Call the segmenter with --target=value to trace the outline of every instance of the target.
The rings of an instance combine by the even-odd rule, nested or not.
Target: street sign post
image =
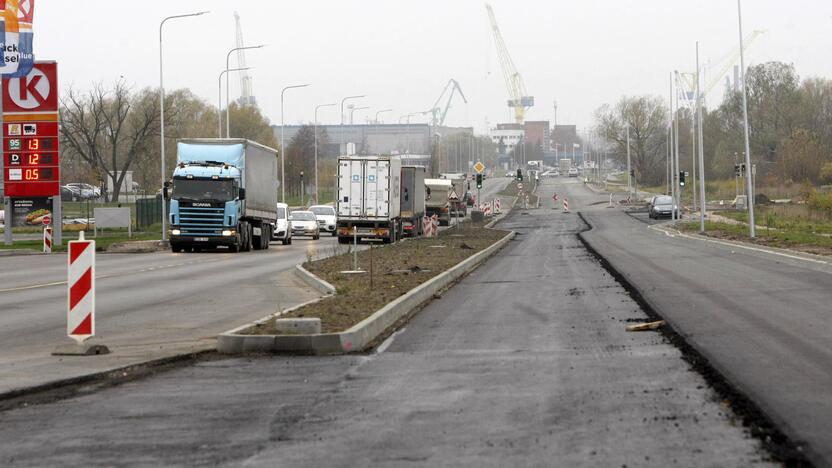
[[[26,77],[2,78],[2,98],[3,118],[2,123],[4,196],[8,197],[5,204],[7,211],[11,210],[15,198],[52,197],[53,211],[49,215],[59,221],[54,224],[54,241],[60,245],[62,234],[60,188],[60,165],[58,111],[58,83],[56,62],[37,62]],[[6,229],[5,244],[11,244],[13,240],[11,230]],[[11,212],[6,212],[7,219],[11,219]]]
[[[482,174],[485,170],[486,169],[485,165],[481,162],[478,161],[478,162],[474,164],[473,168],[476,172],[478,174]]]

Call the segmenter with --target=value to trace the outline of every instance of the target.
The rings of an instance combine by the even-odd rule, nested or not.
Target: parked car
[[[292,244],[292,224],[289,220],[288,211],[288,205],[284,203],[276,203],[277,218],[273,230],[272,240],[277,240],[281,241],[283,245]]]
[[[95,199],[101,197],[101,192],[100,188],[94,186],[89,184],[83,183],[68,183],[65,187],[73,188],[77,190],[81,199]]]
[[[663,217],[672,217],[674,212],[675,212],[678,217],[678,207],[674,205],[672,197],[664,195],[653,197],[648,207],[649,213],[649,217],[652,219],[657,219]]]
[[[549,173],[549,177],[558,177],[560,176],[560,172],[558,170],[554,170]]]
[[[61,197],[61,201],[77,201],[82,199],[81,190],[74,186],[64,185],[60,187]]]
[[[290,215],[289,220],[291,224],[292,236],[308,236],[317,241],[320,237],[320,232],[316,216],[312,211],[293,211]]]
[[[313,212],[317,219],[318,226],[320,231],[331,233],[332,237],[337,236],[337,231],[336,227],[337,223],[337,214],[335,210],[332,206],[324,205],[314,205],[309,207],[309,211]]]
[[[579,173],[578,169],[573,167],[568,169],[568,177],[578,177]]]

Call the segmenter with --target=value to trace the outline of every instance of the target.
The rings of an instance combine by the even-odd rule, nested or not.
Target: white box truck
[[[565,176],[568,172],[571,167],[572,167],[572,163],[571,159],[567,158],[563,158],[559,160],[559,171],[561,176]]]
[[[425,179],[425,185],[427,189],[426,200],[426,214],[429,216],[437,215],[440,225],[446,226],[450,224],[450,204],[449,197],[453,188],[451,180],[445,179]]]
[[[403,232],[405,237],[414,237],[421,236],[423,232],[422,223],[422,219],[425,213],[426,194],[425,179],[426,169],[421,166],[402,166],[401,220],[402,218]]]
[[[339,243],[350,243],[355,235],[362,239],[380,239],[387,243],[394,242],[402,237],[401,208],[401,177],[402,168],[401,159],[396,156],[340,156],[338,163],[338,199],[336,208],[338,216],[337,231]]]

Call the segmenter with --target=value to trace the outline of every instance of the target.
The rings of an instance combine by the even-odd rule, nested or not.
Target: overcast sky
[[[377,109],[396,109],[381,116],[388,123],[397,122],[401,115],[430,108],[449,79],[457,79],[469,101],[467,105],[455,97],[445,125],[474,126],[480,131],[498,122],[511,121],[508,98],[482,0],[319,0],[295,1],[247,0],[145,0],[140,2],[105,0],[38,0],[35,13],[35,58],[58,60],[61,83],[87,89],[93,81],[110,82],[122,76],[135,87],[159,86],[159,22],[165,16],[210,9],[208,16],[168,21],[164,30],[165,89],[187,87],[210,103],[217,103],[217,76],[225,67],[226,52],[235,45],[234,10],[240,13],[246,45],[266,43],[269,47],[247,53],[255,95],[262,110],[273,123],[280,124],[280,89],[288,84],[311,83],[310,88],[286,91],[285,122],[312,121],[315,104],[335,102],[350,94],[368,94],[358,103],[371,109],[356,112],[356,121],[373,118]],[[623,95],[668,94],[669,71],[695,69],[695,41],[699,40],[703,59],[717,60],[738,47],[736,2],[732,0],[591,0],[571,1],[491,0],[503,37],[535,103],[526,118],[554,120],[553,102],[558,101],[558,123],[591,124],[593,111],[602,103],[612,103]],[[776,60],[793,63],[800,75],[832,77],[832,0],[746,0],[743,5],[744,32],[767,30],[747,51],[747,64]],[[338,108],[320,110],[319,122],[338,123]],[[239,96],[239,78],[232,74],[232,98]],[[721,93],[721,83],[710,98],[712,103]]]

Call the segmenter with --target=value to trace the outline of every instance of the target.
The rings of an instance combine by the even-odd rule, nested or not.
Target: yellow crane
[[[496,20],[492,7],[486,3],[485,6],[489,16],[491,28],[493,35],[498,57],[509,94],[508,106],[514,108],[515,119],[516,123],[522,124],[524,122],[526,110],[534,105],[534,98],[527,95],[523,78],[517,70],[504,42],[498,26]]]

